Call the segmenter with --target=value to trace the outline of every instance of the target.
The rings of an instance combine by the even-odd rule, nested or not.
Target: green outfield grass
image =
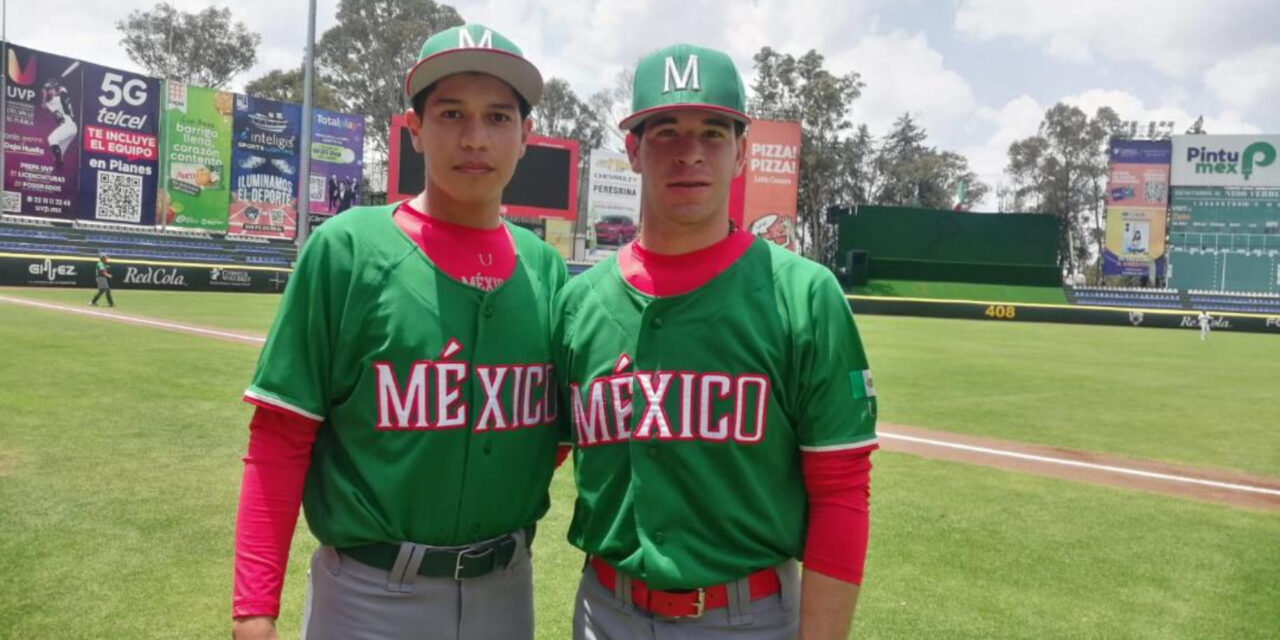
[[[850,292],[859,295],[921,298],[1057,304],[1067,304],[1067,299],[1061,287],[1045,287],[987,284],[952,282],[937,282],[890,280],[872,280],[866,286],[854,287]]]
[[[254,347],[0,304],[0,339],[7,364],[0,371],[0,567],[0,638],[224,638],[228,632],[233,523],[249,408],[237,401],[257,354]],[[1280,516],[891,454],[879,453],[873,478],[872,539],[863,598],[852,638],[1267,638],[1280,623]],[[582,557],[563,541],[572,499],[571,478],[563,469],[553,485],[553,505],[535,545],[539,639],[569,638],[569,617]],[[297,637],[307,558],[315,542],[304,532],[296,539],[285,593],[281,638]],[[916,331],[865,321],[866,334],[888,341]],[[887,400],[895,384],[891,377],[878,385]],[[970,336],[948,323],[943,326],[960,341]],[[1134,329],[1134,335],[1167,333]]]
[[[113,290],[117,312],[159,319],[198,324],[205,326],[265,334],[269,329],[280,300],[280,295],[210,292],[175,292],[144,290]],[[0,287],[0,295],[21,297],[41,301],[87,307],[96,290],[90,289],[12,287]],[[102,310],[109,311],[103,298],[100,302]]]
[[[873,368],[883,421],[1079,449],[1280,476],[1280,402],[1276,402],[1280,368],[1280,335],[1214,332],[1206,343],[1199,340],[1198,331],[991,321],[947,320],[867,315],[857,318]]]
[[[882,421],[1063,447],[1280,476],[1280,402],[1276,402],[1276,381],[1280,381],[1280,336],[1216,331],[1207,343],[1198,341],[1198,331],[1139,328],[868,316],[857,319],[877,381]],[[268,329],[280,296],[212,293],[194,294],[124,290],[119,298],[119,311],[260,333]],[[84,291],[8,288],[0,293],[71,304],[85,303]]]

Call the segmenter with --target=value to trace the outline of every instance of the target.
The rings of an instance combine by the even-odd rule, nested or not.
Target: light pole
[[[9,44],[7,40],[7,0],[0,0],[0,40],[3,44],[0,48],[0,66],[5,67],[0,74],[0,214],[5,213],[7,205],[7,178],[5,156],[7,128],[7,106],[8,50]]]
[[[313,92],[314,48],[315,30],[316,0],[309,0],[309,6],[306,51],[304,61],[303,112],[299,171],[297,245],[301,249],[306,242],[310,230],[311,142],[314,115]]]

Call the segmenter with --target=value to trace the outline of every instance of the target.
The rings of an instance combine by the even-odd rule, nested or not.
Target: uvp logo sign
[[[1280,136],[1236,135],[1215,136],[1195,135],[1191,136],[1175,136],[1171,172],[1171,184],[1175,186],[1204,186],[1269,187],[1280,186]]]

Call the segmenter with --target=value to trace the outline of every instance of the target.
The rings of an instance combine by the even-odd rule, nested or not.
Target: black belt
[[[520,544],[514,534],[508,534],[498,538],[473,545],[461,547],[426,547],[424,554],[417,573],[425,577],[436,578],[448,577],[459,580],[479,577],[508,566]],[[400,553],[400,544],[372,543],[365,545],[337,549],[339,553],[369,566],[389,571],[393,568]],[[524,529],[526,547],[531,544],[537,525],[531,525]]]

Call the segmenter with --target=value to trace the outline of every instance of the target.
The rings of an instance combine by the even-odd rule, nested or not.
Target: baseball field
[[[890,436],[896,425],[1076,455],[1197,469],[1205,477],[1252,478],[1254,486],[1280,487],[1280,337],[1218,332],[1202,343],[1195,331],[1006,323],[866,316],[858,319],[879,392],[884,448],[873,457],[871,539],[863,593],[851,638],[1197,638],[1258,639],[1280,637],[1280,510],[1060,478],[904,452]],[[233,524],[250,407],[239,401],[278,301],[277,296],[117,291],[118,309],[89,310],[88,292],[0,288],[0,638],[216,638],[228,636]],[[566,639],[582,556],[563,541],[574,496],[570,468],[563,468],[553,484],[552,510],[541,524],[535,550],[538,638]],[[280,623],[281,638],[297,637],[308,559],[315,543],[302,524],[294,544]],[[119,322],[124,315],[149,320],[146,324]]]

